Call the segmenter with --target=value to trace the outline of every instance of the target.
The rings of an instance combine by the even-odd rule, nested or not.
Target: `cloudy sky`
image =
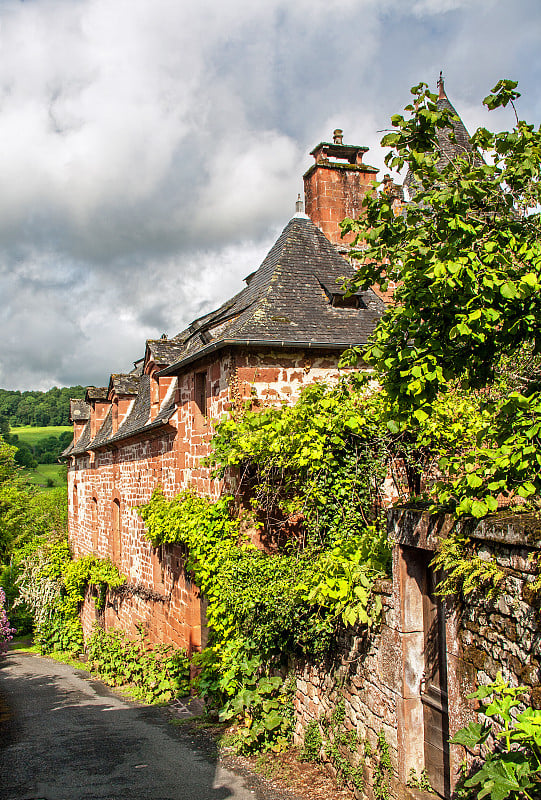
[[[256,268],[291,215],[314,144],[329,139],[335,126],[343,128],[345,141],[371,147],[364,160],[381,168],[384,154],[377,145],[390,117],[408,102],[410,86],[424,79],[434,85],[442,68],[448,94],[470,130],[482,123],[499,130],[513,124],[506,112],[485,113],[480,102],[501,76],[520,80],[520,116],[539,125],[541,117],[541,2],[535,0],[205,0],[0,0],[0,387],[21,389],[107,382],[110,372],[127,371],[144,351],[144,339],[179,332],[192,319],[214,307],[243,287],[242,278]]]

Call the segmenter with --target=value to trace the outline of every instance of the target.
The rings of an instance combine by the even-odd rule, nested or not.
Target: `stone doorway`
[[[431,568],[430,563],[433,553],[422,552],[424,563],[423,600],[424,669],[420,692],[423,714],[424,758],[426,775],[432,787],[437,794],[445,798],[450,797],[449,707],[448,702],[447,659],[445,612],[442,602],[435,592],[440,576]]]

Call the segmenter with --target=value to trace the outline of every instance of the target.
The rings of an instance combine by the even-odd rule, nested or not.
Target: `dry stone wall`
[[[322,740],[320,756],[330,771],[351,785],[357,797],[365,797],[374,781],[374,771],[380,761],[380,741],[384,737],[393,769],[384,778],[393,792],[397,790],[396,778],[399,758],[397,706],[398,683],[397,656],[395,649],[395,619],[391,582],[382,582],[378,589],[383,602],[382,620],[378,629],[368,634],[348,629],[336,644],[336,657],[320,664],[301,663],[296,666],[296,692],[294,702],[296,717],[294,740],[301,748],[304,744],[306,731],[309,725],[317,722]],[[350,763],[351,773],[340,770],[332,751],[333,741],[338,747],[340,758]],[[343,721],[338,724],[334,721],[338,712]]]
[[[499,595],[493,600],[481,596],[459,610],[460,620],[459,632],[465,669],[476,673],[479,682],[485,684],[494,680],[499,672],[514,685],[524,685],[529,688],[534,707],[541,709],[541,593],[533,588],[539,573],[539,557],[541,550],[541,522],[530,515],[519,516],[506,513],[497,518],[483,522],[471,535],[473,545],[482,558],[493,558],[505,574]]]
[[[455,523],[451,517],[433,517],[414,510],[396,509],[389,513],[389,532],[394,542],[392,592],[383,585],[384,610],[380,629],[363,637],[351,631],[337,643],[335,659],[327,664],[298,664],[297,676],[295,741],[302,747],[310,725],[317,721],[324,741],[333,712],[341,703],[345,709],[344,725],[346,732],[355,731],[356,748],[344,744],[339,753],[351,763],[350,781],[360,765],[363,777],[362,790],[356,790],[357,796],[373,798],[378,762],[378,735],[384,734],[394,772],[389,782],[390,797],[415,796],[414,782],[424,773],[441,796],[450,796],[465,754],[461,746],[448,746],[448,739],[469,720],[477,720],[475,706],[466,697],[480,685],[492,682],[500,671],[513,686],[526,685],[533,706],[541,709],[541,591],[534,586],[539,580],[541,549],[541,520],[535,516],[505,513],[480,522],[468,520],[459,523],[470,539],[472,550],[484,558],[493,558],[505,573],[499,596],[489,599],[486,592],[475,593],[460,602],[451,597],[440,603],[433,595],[430,579],[430,563],[440,538],[449,534]],[[440,693],[429,693],[427,686],[434,672],[438,672]],[[331,770],[337,770],[329,746],[320,753]]]

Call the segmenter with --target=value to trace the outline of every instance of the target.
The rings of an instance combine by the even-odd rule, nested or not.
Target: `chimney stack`
[[[341,238],[340,222],[346,217],[355,218],[359,216],[363,197],[377,173],[377,169],[363,163],[362,158],[369,148],[360,146],[343,144],[343,130],[338,128],[333,131],[333,142],[320,142],[311,152],[316,162],[304,174],[305,212],[332,243],[344,249],[352,239],[351,235]]]

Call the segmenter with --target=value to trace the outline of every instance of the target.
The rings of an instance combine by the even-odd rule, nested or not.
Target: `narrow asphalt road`
[[[258,786],[258,781],[238,775],[221,765],[211,745],[206,747],[181,727],[170,724],[167,709],[140,705],[121,699],[101,683],[90,678],[88,674],[51,660],[27,654],[13,652],[0,659],[0,800],[178,800],[282,800],[282,796]]]

